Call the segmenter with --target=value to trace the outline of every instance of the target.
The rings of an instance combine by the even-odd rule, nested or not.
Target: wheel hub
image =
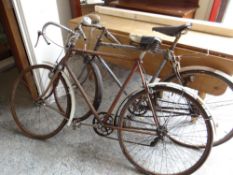
[[[151,147],[157,146],[156,145],[161,139],[163,141],[165,136],[166,136],[168,132],[166,127],[164,126],[160,126],[156,131],[158,136],[153,139],[150,144]]]
[[[35,105],[40,106],[45,105],[45,103],[43,99],[40,99],[34,102]]]

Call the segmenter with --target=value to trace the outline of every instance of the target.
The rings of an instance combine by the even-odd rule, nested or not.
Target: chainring
[[[101,136],[107,136],[109,135],[114,131],[113,128],[107,127],[102,124],[104,123],[102,123],[95,117],[94,117],[92,122],[93,124],[93,128],[96,133]],[[112,116],[113,115],[110,115],[105,112],[100,112],[99,115],[100,120],[103,121],[107,116],[108,118],[107,122],[106,120],[105,122],[106,124],[111,125],[113,126],[114,120]]]

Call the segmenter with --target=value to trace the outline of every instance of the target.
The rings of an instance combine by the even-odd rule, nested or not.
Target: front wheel
[[[144,91],[139,92],[130,98],[123,107],[120,113],[118,136],[121,149],[128,160],[140,171],[146,174],[170,174],[174,175],[183,174],[191,174],[196,170],[204,163],[208,156],[212,147],[213,135],[212,126],[209,117],[203,107],[193,96],[178,88],[175,88],[171,86],[158,85],[153,88],[153,92],[150,96],[156,116],[153,116],[152,111],[148,104],[148,94]],[[136,114],[132,113],[129,109],[137,109],[142,107],[143,109],[147,108],[146,113]],[[156,117],[159,123],[155,123],[154,117]],[[143,103],[137,103],[142,99]],[[136,108],[135,104],[139,104],[140,105]],[[196,120],[192,120],[194,116]]]
[[[53,79],[53,67],[46,65],[36,65],[28,68],[21,72],[19,76],[16,80],[14,84],[11,96],[11,111],[14,119],[17,125],[24,134],[29,137],[37,139],[47,139],[57,134],[63,128],[67,121],[70,114],[71,106],[71,99],[68,88],[65,81],[60,74],[51,84],[51,79]],[[48,84],[52,85],[48,88],[46,88],[50,85]]]

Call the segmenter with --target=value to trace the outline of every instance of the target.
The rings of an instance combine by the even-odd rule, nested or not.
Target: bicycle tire
[[[71,106],[71,99],[68,88],[64,79],[60,74],[58,76],[47,93],[45,95],[47,96],[40,96],[46,88],[50,81],[53,74],[53,67],[46,65],[42,64],[40,65],[30,66],[21,72],[15,82],[12,89],[11,98],[11,112],[14,119],[18,127],[22,132],[26,136],[37,139],[47,139],[57,134],[64,126],[67,122],[68,118],[70,114]],[[62,95],[59,97],[56,95],[60,93]],[[30,89],[35,88],[32,90]]]
[[[166,174],[178,175],[190,174],[197,170],[206,160],[211,150],[212,146],[213,136],[212,125],[209,117],[202,105],[192,96],[184,90],[165,85],[156,85],[153,89],[153,93],[163,93],[164,97],[168,96],[167,92],[177,96],[181,99],[183,98],[189,101],[188,105],[192,102],[198,110],[199,115],[198,120],[199,125],[193,126],[193,124],[190,120],[190,116],[181,118],[177,117],[162,116],[161,118],[158,118],[160,122],[164,122],[163,126],[164,130],[163,137],[161,137],[158,131],[162,131],[155,126],[153,119],[147,116],[149,111],[141,116],[132,116],[133,114],[128,111],[129,105],[134,105],[136,101],[144,96],[147,98],[145,90],[143,90],[131,97],[124,105],[120,113],[118,136],[121,149],[123,153],[126,157],[137,169],[143,173],[156,175],[161,174],[161,175]],[[142,131],[146,131],[151,133],[155,133],[155,136],[143,134],[135,132],[128,132],[127,130],[132,129]],[[182,143],[177,142],[179,134],[180,135]],[[172,102],[176,103],[178,99],[171,98]],[[199,145],[206,145],[203,147],[195,147],[196,144]],[[177,140],[174,143],[174,139],[170,139],[171,136]],[[157,115],[162,112],[155,111]],[[157,97],[151,100],[155,102]],[[201,137],[201,132],[203,132],[203,137]],[[184,142],[189,142],[186,146]],[[199,140],[201,143],[195,143]],[[127,115],[131,115],[130,119]],[[182,140],[182,132],[184,137]],[[194,131],[195,127],[197,132]],[[178,107],[179,103],[177,103]],[[191,147],[193,143],[193,147]]]
[[[212,89],[213,87],[216,91],[220,88],[220,84],[227,88],[226,89],[224,93],[219,95],[215,95],[208,93],[206,93],[204,100],[208,108],[209,108],[215,124],[215,134],[213,146],[217,146],[222,144],[226,142],[232,138],[233,136],[233,123],[232,125],[233,120],[232,113],[231,111],[233,107],[233,82],[231,77],[225,73],[212,69],[213,68],[201,67],[200,66],[193,69],[192,67],[185,69],[182,71],[180,73],[181,78],[186,81],[184,85],[192,88],[194,82],[200,82],[204,85],[205,85],[204,81],[202,81],[205,77],[206,80],[214,82]],[[177,80],[175,75],[172,75],[164,80],[164,81],[169,82],[176,82]],[[198,91],[195,91],[196,94],[198,94]],[[193,81],[191,82],[187,82],[188,81]],[[188,80],[191,79],[193,80]],[[189,83],[191,84],[186,84]]]
[[[80,55],[75,55],[74,57],[69,59],[68,65],[69,65],[76,76],[76,77],[80,82],[85,91],[88,95],[95,109],[98,110],[99,107],[101,103],[103,91],[103,82],[101,74],[99,69],[95,61],[88,56]],[[92,112],[82,96],[78,88],[74,87],[76,99],[76,108],[75,119],[77,123],[86,119],[91,115],[92,115]]]

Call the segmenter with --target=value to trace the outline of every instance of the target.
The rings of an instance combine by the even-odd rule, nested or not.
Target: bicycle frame
[[[88,25],[83,25],[86,26],[92,28],[92,27],[95,28],[99,29],[101,32],[97,38],[97,40],[93,50],[96,51],[101,47],[110,47],[114,48],[131,49],[136,50],[140,49],[136,46],[123,44],[118,40],[104,27],[100,27],[93,25],[88,26]],[[157,70],[152,76],[150,83],[154,82],[159,76],[161,72],[167,63],[168,61],[172,62],[173,67],[173,71],[177,74],[176,62],[174,53],[173,53],[179,39],[180,39],[181,35],[182,34],[178,34],[175,39],[175,40],[168,50],[164,50],[160,49],[161,54],[162,54],[164,59],[163,60],[160,64],[158,69]],[[106,69],[106,70],[113,79],[115,82],[119,87],[120,88],[123,86],[119,79],[118,78],[108,65],[104,59],[99,55],[96,55],[92,57],[95,58],[101,63],[102,67]],[[102,42],[102,39],[104,36],[111,41],[115,43],[106,42]],[[125,91],[124,92],[127,96],[127,92]],[[81,27],[83,24],[80,24]],[[150,50],[145,50],[148,51]]]
[[[42,139],[46,139],[51,137],[58,133],[67,124],[81,124],[92,127],[97,134],[114,140],[118,140],[122,151],[126,158],[141,172],[147,174],[190,174],[202,165],[210,153],[213,139],[212,127],[210,121],[210,117],[205,110],[205,106],[201,103],[202,101],[183,87],[169,83],[149,83],[145,81],[146,76],[142,65],[144,57],[148,50],[143,48],[150,48],[156,50],[161,43],[153,38],[149,38],[153,42],[144,42],[142,49],[140,56],[134,58],[92,50],[87,50],[84,43],[84,49],[75,48],[76,42],[80,35],[84,38],[81,31],[74,30],[69,37],[66,46],[65,56],[53,66],[42,64],[31,66],[22,72],[15,82],[12,92],[11,99],[11,108],[13,117],[17,125],[25,135],[33,138]],[[100,81],[98,69],[94,63],[90,58],[106,56],[114,57],[123,61],[132,61],[133,65],[126,79],[106,112],[102,112],[98,113],[96,109],[98,108],[89,96],[89,92],[93,92],[89,81],[84,85],[80,77],[74,73],[68,63],[68,60],[76,55],[80,55],[82,63],[77,65],[82,65],[81,74],[86,70],[88,79],[91,72],[95,79],[93,87],[96,88]],[[17,105],[17,100],[22,101],[19,95],[28,90],[27,82],[24,81],[25,77],[34,75],[38,72],[42,75],[38,79],[44,88],[34,97],[28,102]],[[120,110],[120,115],[115,115],[113,120],[113,112],[125,89],[136,72],[140,75],[142,87],[123,102],[125,106],[117,108]],[[71,114],[76,106],[72,101],[78,94],[82,107],[86,103],[88,108],[88,117],[91,113],[95,116],[91,124],[81,123],[80,115],[76,118]],[[196,156],[182,167],[178,166],[183,163],[192,153]],[[108,136],[115,130],[118,132],[118,138]],[[179,156],[176,166],[173,158],[185,153],[185,156]],[[74,88],[79,91],[77,94],[72,93]],[[47,103],[47,99],[51,99],[53,103]],[[46,41],[46,37],[42,31],[41,34]],[[17,112],[17,108],[24,113]],[[191,118],[196,118],[193,123]],[[28,99],[28,93],[24,96]],[[167,147],[173,151],[167,151]],[[117,45],[111,44],[112,48]],[[28,109],[33,109],[27,113]],[[51,114],[51,109],[55,110]],[[170,166],[175,169],[170,170]],[[79,114],[83,112],[82,108]],[[24,88],[22,92],[21,86]],[[43,122],[39,121],[43,118]],[[162,67],[158,70],[161,71]]]
[[[143,87],[144,87],[148,95],[148,99],[150,107],[151,108],[154,119],[155,122],[157,126],[159,126],[159,122],[157,118],[155,116],[155,112],[151,101],[149,95],[149,88],[144,78],[144,76],[141,63],[144,56],[144,53],[142,53],[140,57],[133,60],[134,62],[134,66],[132,67],[130,72],[122,86],[118,92],[112,103],[107,111],[107,114],[105,119],[103,120],[105,121],[101,121],[97,112],[90,101],[90,100],[82,87],[82,86],[79,81],[76,77],[72,71],[66,63],[65,61],[64,66],[64,67],[68,72],[71,78],[75,83],[79,89],[83,97],[96,118],[97,118],[98,121],[106,127],[112,128],[113,127],[115,128],[113,129],[120,129],[120,128],[104,123],[105,122],[106,122],[108,118],[115,108],[121,96],[132,77],[138,69],[138,71],[139,71]],[[71,53],[72,52],[77,52],[83,54],[89,54],[96,55],[98,52],[98,55],[104,56],[105,55],[106,57],[106,53],[104,53],[93,51],[88,51],[77,49],[72,49]],[[109,56],[115,56],[117,55],[107,54]],[[72,118],[68,120],[73,120]]]
[[[149,87],[145,81],[142,66],[141,64],[144,56],[143,52],[139,58],[132,59],[121,55],[120,55],[105,53],[103,52],[93,51],[78,49],[72,48],[75,46],[71,46],[68,50],[65,55],[55,67],[54,69],[53,76],[49,84],[45,90],[43,94],[42,93],[38,99],[43,97],[47,98],[47,93],[51,94],[50,90],[53,85],[54,81],[60,76],[67,73],[64,71],[68,72],[68,75],[70,79],[72,79],[80,91],[85,101],[92,112],[94,116],[104,127],[106,127],[119,130],[124,130],[130,132],[135,132],[143,134],[151,135],[155,136],[157,134],[153,131],[155,130],[150,130],[154,132],[148,132],[148,128],[146,131],[143,131],[143,128],[123,128],[105,123],[108,119],[112,113],[116,106],[120,98],[129,82],[136,71],[139,71],[143,87],[147,93],[147,97],[149,102],[149,106],[152,112],[154,121],[156,126],[159,127],[160,125],[155,113],[154,108],[151,101],[149,93]],[[120,89],[117,94],[111,105],[107,111],[109,115],[105,115],[103,122],[100,118],[98,113],[92,104],[87,94],[83,88],[81,84],[74,74],[71,69],[67,64],[67,62],[72,54],[84,54],[106,56],[116,57],[116,58],[134,62],[134,65],[131,70],[125,81]],[[69,118],[68,123],[72,123],[73,119],[74,116]]]
[[[143,59],[145,55],[149,50],[143,50],[138,58],[132,60],[132,58],[128,58],[125,56],[115,54],[111,54],[97,51],[100,46],[105,46],[121,48],[139,49],[138,47],[130,45],[125,45],[120,43],[106,28],[102,27],[96,27],[102,31],[97,40],[95,48],[91,51],[86,49],[86,37],[81,26],[84,24],[80,24],[75,30],[79,30],[79,34],[71,30],[67,31],[72,34],[68,41],[66,45],[66,49],[67,51],[64,57],[58,63],[54,68],[55,72],[48,87],[40,97],[46,95],[53,83],[59,75],[60,71],[63,75],[65,70],[68,72],[69,76],[74,82],[80,91],[84,99],[94,116],[103,126],[108,127],[114,129],[123,129],[118,127],[105,123],[108,119],[112,113],[116,106],[116,105],[125,89],[134,74],[138,69],[142,82],[143,87],[147,93],[147,97],[149,102],[149,106],[151,109],[156,126],[159,127],[159,122],[157,118],[151,101],[150,96],[149,88],[145,80],[143,72],[142,63]],[[72,54],[82,54],[91,55],[93,59],[96,57],[105,62],[100,56],[108,56],[113,57],[127,61],[134,61],[134,65],[125,81],[122,85],[118,79],[108,66],[106,66],[109,71],[108,71],[114,78],[118,85],[119,85],[120,89],[108,110],[105,116],[103,122],[100,118],[97,111],[95,109],[82,86],[72,71],[67,64],[68,60]],[[162,50],[165,58],[154,76],[158,76],[168,60],[174,59],[173,55],[169,50],[165,52]],[[75,49],[75,44],[76,40],[81,34],[84,39],[84,49]],[[44,34],[46,27],[51,24],[61,28],[67,29],[57,24],[51,23],[47,23],[43,28],[41,33],[38,33],[38,39],[41,34],[49,45],[49,43]],[[109,36],[116,43],[107,43],[100,41],[104,35]],[[67,120],[69,125],[73,120],[74,114]],[[175,45],[178,41],[179,37],[174,41],[176,41],[171,48],[174,49]],[[138,132],[137,130],[132,132]]]

